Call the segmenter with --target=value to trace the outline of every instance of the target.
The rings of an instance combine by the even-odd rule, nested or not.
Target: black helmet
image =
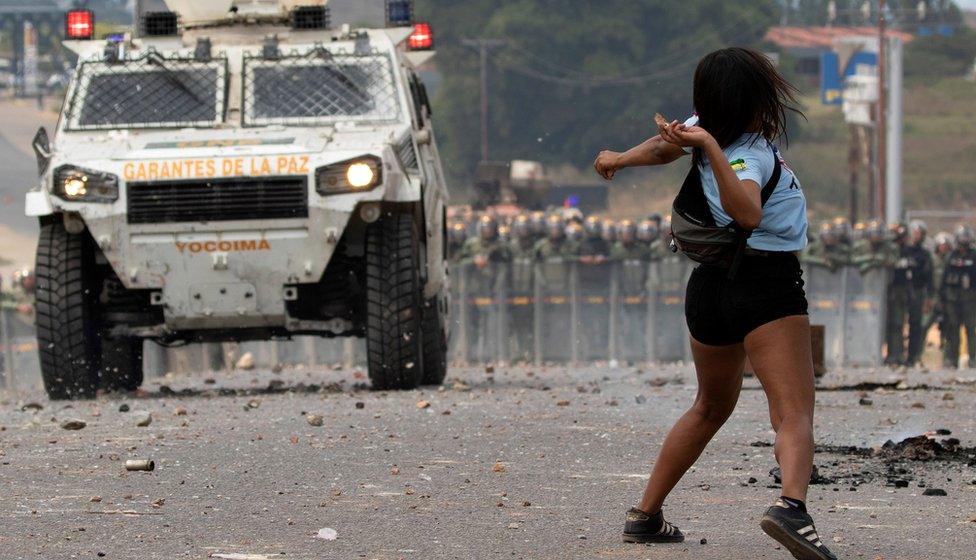
[[[546,219],[546,230],[548,238],[555,240],[560,240],[564,238],[566,233],[565,228],[565,221],[558,214],[551,214]]]
[[[657,239],[660,235],[660,227],[659,223],[649,219],[645,219],[640,222],[637,227],[636,237],[641,241],[646,242],[651,242]]]
[[[477,226],[477,233],[480,238],[486,240],[494,240],[498,235],[498,224],[492,216],[488,215],[483,215],[479,220]]]
[[[528,215],[524,214],[520,214],[512,221],[511,228],[512,232],[516,238],[525,239],[529,238],[533,236],[533,226]]]

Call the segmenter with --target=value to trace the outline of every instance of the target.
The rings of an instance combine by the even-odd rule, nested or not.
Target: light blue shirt
[[[764,207],[760,225],[752,233],[748,241],[748,246],[758,250],[773,251],[799,251],[806,247],[808,226],[806,202],[800,183],[792,170],[779,155],[782,168],[780,180]],[[762,188],[771,178],[774,171],[774,158],[772,146],[767,140],[756,134],[747,133],[723,150],[728,160],[741,181],[752,180]],[[718,185],[713,171],[706,158],[701,174],[703,188],[716,223],[721,226],[727,225],[733,221],[721,205]],[[697,124],[697,117],[692,117],[684,124],[691,126]]]

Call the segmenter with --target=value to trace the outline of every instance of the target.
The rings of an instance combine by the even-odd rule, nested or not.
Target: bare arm
[[[704,151],[707,157],[719,187],[719,194],[722,207],[737,224],[743,228],[750,231],[758,227],[762,217],[761,190],[758,184],[751,180],[740,180],[728,161],[718,143],[709,134],[709,140],[705,142]]]
[[[607,150],[600,152],[594,163],[594,168],[600,176],[607,180],[612,180],[617,170],[629,167],[661,165],[671,163],[686,154],[682,148],[664,140],[661,135],[657,135],[622,153]]]
[[[743,228],[750,231],[758,227],[762,217],[761,190],[756,182],[751,180],[742,181],[732,168],[718,142],[703,128],[696,126],[689,127],[675,122],[661,130],[661,135],[664,140],[676,146],[685,147],[694,147],[702,149],[710,164],[719,187],[720,202],[723,208],[736,223]]]

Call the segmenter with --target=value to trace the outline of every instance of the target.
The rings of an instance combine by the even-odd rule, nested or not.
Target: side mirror
[[[38,168],[38,174],[43,175],[46,171],[49,165],[51,158],[51,148],[48,133],[44,127],[40,127],[32,141],[32,147],[36,156]]]

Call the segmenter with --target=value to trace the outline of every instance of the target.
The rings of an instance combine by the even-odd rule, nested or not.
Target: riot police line
[[[503,218],[489,214],[457,216],[451,224],[454,359],[460,362],[496,362],[675,361],[689,358],[683,309],[685,283],[693,265],[668,250],[668,218],[655,214],[643,220],[613,221],[564,210],[549,213],[535,212]],[[971,228],[960,225],[954,237],[940,232],[930,244],[924,222],[887,225],[877,221],[852,226],[842,218],[824,223],[802,255],[811,324],[824,326],[824,362],[829,366],[919,365],[930,327],[939,326],[945,367],[957,367],[959,360],[960,326],[966,329],[970,356],[976,356],[976,256]]]
[[[453,332],[451,345],[453,358],[460,363],[576,363],[600,361],[631,363],[688,361],[691,357],[684,315],[685,286],[694,263],[676,255],[651,262],[632,260],[586,264],[561,258],[539,263],[490,263],[482,268],[473,264],[457,265],[452,273]],[[888,270],[874,269],[863,273],[851,266],[835,269],[811,264],[804,269],[812,324],[825,326],[825,358],[828,366],[877,366],[883,361],[884,327]]]

